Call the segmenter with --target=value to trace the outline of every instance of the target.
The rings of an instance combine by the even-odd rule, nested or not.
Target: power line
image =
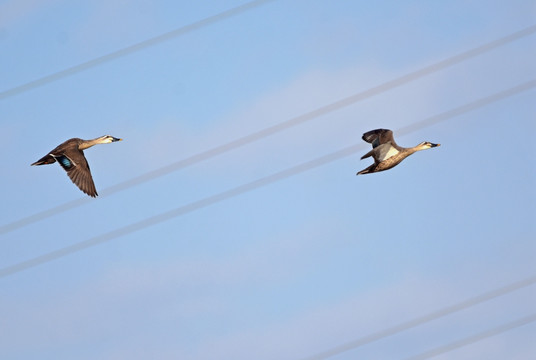
[[[527,287],[536,283],[536,275],[532,277],[516,282],[510,284],[476,296],[465,300],[458,303],[396,325],[335,347],[301,360],[323,360],[363,346],[383,339],[438,319],[483,303],[523,288]]]
[[[0,269],[0,278],[5,277],[42,264],[55,260],[128,234],[136,232],[152,226],[237,196],[332,162],[348,156],[366,148],[369,145],[362,142],[286,169],[225,191],[156,215],[147,218],[86,240],[10,266]],[[404,135],[419,128],[429,126],[500,100],[530,89],[536,87],[536,80],[532,80],[514,87],[477,100],[451,110],[401,128],[396,131]]]
[[[102,56],[26,83],[0,92],[0,100],[26,92],[36,88],[70,76],[105,63],[131,54],[180,36],[198,29],[218,22],[258,7],[274,0],[256,0],[236,7],[187,25],[163,34]],[[458,62],[463,61],[466,56],[471,57],[475,56],[524,37],[536,32],[536,25],[533,25],[494,41],[448,59],[445,61],[453,61],[448,66]],[[435,65],[442,67],[441,62]],[[456,59],[461,56],[464,59]]]
[[[99,191],[101,198],[127,189],[192,165],[201,162],[283,131],[319,117],[396,88],[428,75],[459,63],[534,33],[536,29],[535,25],[471,49],[420,69],[406,74],[381,84],[288,120],[270,127],[266,128],[196,154],[163,167],[146,173]],[[0,234],[4,234],[88,203],[92,200],[84,197],[57,206],[22,218],[4,225],[0,226]]]
[[[26,92],[36,88],[73,75],[97,66],[120,58],[183,35],[235,16],[258,7],[274,0],[255,0],[219,13],[205,18],[152,38],[85,62],[40,78],[4,91],[0,92],[0,100]]]
[[[424,360],[457,349],[500,334],[505,332],[531,323],[536,321],[536,314],[532,314],[527,316],[486,331],[465,338],[440,347],[427,351],[415,356],[410,357],[404,360]]]

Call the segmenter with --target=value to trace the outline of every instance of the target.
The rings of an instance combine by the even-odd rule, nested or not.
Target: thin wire
[[[69,255],[131,233],[139,231],[149,227],[209,206],[276,182],[346,157],[360,150],[364,149],[369,145],[362,142],[292,167],[208,197],[150,217],[78,243],[65,247],[31,259],[0,269],[0,278],[8,276]],[[404,134],[414,131],[418,128],[423,128],[476,109],[527,90],[536,87],[536,79],[511,88],[477,100],[451,110],[401,128],[397,132]]]
[[[396,88],[423,77],[479,55],[536,32],[536,25],[516,32],[448,58],[413,72],[408,73],[399,77],[340,100],[275,125],[196,154],[161,168],[154,170],[99,191],[102,198],[163,176],[192,165],[201,162],[283,131],[319,117]],[[0,226],[0,234],[4,234],[18,229],[88,203],[93,199],[83,197],[57,206]]]
[[[255,0],[219,13],[205,18],[152,38],[85,62],[40,78],[4,91],[0,92],[0,100],[20,94],[53,82],[76,74],[89,69],[131,54],[180,36],[235,16],[258,7],[274,0]]]
[[[363,346],[383,339],[438,319],[483,303],[508,294],[520,289],[527,287],[536,283],[536,275],[532,277],[516,282],[507,285],[462,301],[458,303],[435,311],[430,313],[396,325],[374,333],[367,335],[352,341],[303,359],[301,360],[323,360]]]
[[[529,324],[536,321],[536,314],[532,314],[527,316],[486,331],[476,334],[437,348],[427,351],[415,356],[410,357],[404,360],[424,360],[438,355],[443,354],[462,347],[472,344],[490,337],[492,337],[513,329]]]

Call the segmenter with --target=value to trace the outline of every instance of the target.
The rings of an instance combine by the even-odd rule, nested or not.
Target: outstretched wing
[[[399,152],[399,148],[395,142],[393,136],[393,131],[386,129],[376,129],[367,132],[363,134],[362,139],[367,142],[372,144],[373,149],[371,150],[360,159],[363,159],[372,156],[377,164],[395,155]]]
[[[88,163],[82,151],[78,150],[72,152],[68,155],[64,153],[59,155],[51,154],[67,173],[72,182],[82,191],[88,195],[94,197],[98,195],[93,181]]]
[[[396,147],[396,144],[393,137],[393,131],[386,129],[376,129],[367,132],[363,134],[362,139],[367,142],[372,144],[373,148],[375,148],[380,145],[384,144],[389,143]]]

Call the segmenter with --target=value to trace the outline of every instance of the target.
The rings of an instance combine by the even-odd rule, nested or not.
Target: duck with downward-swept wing
[[[30,165],[42,165],[51,164],[57,161],[66,172],[73,183],[82,191],[91,197],[95,197],[98,195],[93,181],[89,166],[83,152],[83,150],[98,144],[104,144],[123,140],[109,135],[105,135],[98,138],[90,140],[85,140],[77,138],[70,139],[64,142],[51,151],[47,155]]]

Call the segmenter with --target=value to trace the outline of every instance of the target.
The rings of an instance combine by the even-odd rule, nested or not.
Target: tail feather
[[[52,164],[57,161],[55,159],[55,158],[49,154],[48,154],[37,161],[31,164],[31,166],[36,166],[41,165]]]
[[[368,167],[356,173],[358,174],[355,175],[360,175],[364,174],[373,173],[376,166],[376,164],[373,164]]]

